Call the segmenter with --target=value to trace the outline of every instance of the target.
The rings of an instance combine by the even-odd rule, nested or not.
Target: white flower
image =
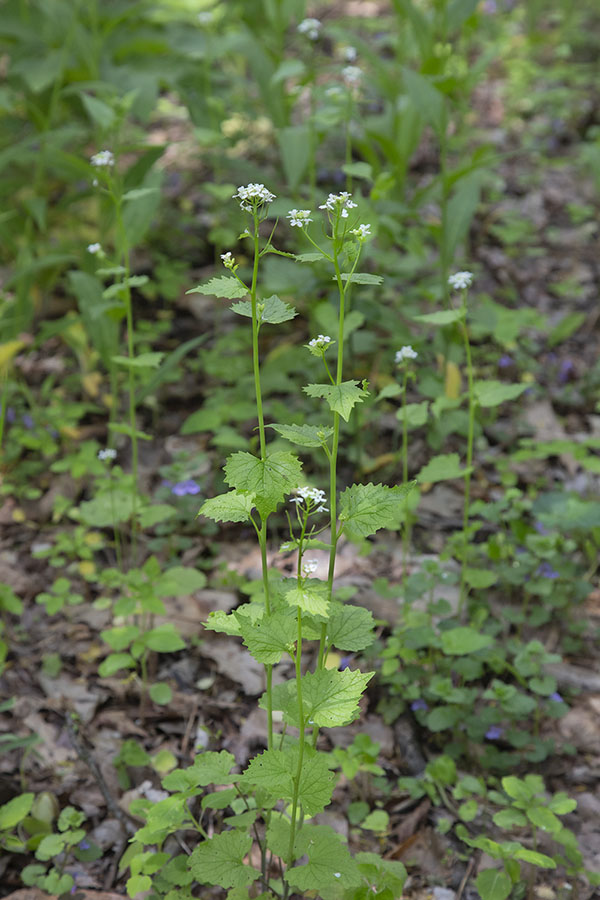
[[[325,492],[317,488],[313,488],[309,486],[300,486],[293,492],[298,495],[290,501],[297,504],[304,504],[306,510],[313,511],[313,507],[317,507],[316,512],[328,511],[323,505],[326,499]]]
[[[232,255],[231,251],[221,254],[221,259],[225,267],[229,269],[233,269],[235,265],[235,259]]]
[[[334,877],[339,878],[341,877],[341,873],[337,872],[332,874],[334,874]]]
[[[349,209],[356,208],[357,204],[351,199],[351,194],[345,191],[338,194],[330,193],[325,203],[319,206],[319,209],[324,209],[331,212],[340,211],[340,213],[343,218],[347,218]]]
[[[398,365],[406,360],[411,359],[415,359],[418,357],[418,353],[409,345],[404,345],[400,350],[396,352],[395,359],[395,363]]]
[[[271,192],[261,183],[251,183],[246,186],[240,186],[233,198],[240,200],[240,208],[245,211],[251,212],[263,204],[270,203],[277,197]]]
[[[345,60],[349,63],[354,63],[357,58],[358,54],[356,48],[352,46],[349,46],[344,49],[343,55]]]
[[[305,18],[297,27],[297,31],[301,34],[305,34],[310,40],[315,41],[319,38],[320,29],[322,28],[322,23],[317,18]]]
[[[468,271],[460,271],[448,277],[448,284],[455,290],[467,289],[472,284],[473,278],[473,274]]]
[[[333,85],[328,87],[325,92],[326,96],[334,98],[338,98],[344,95],[343,87],[342,89],[340,85]]]
[[[102,150],[91,157],[90,161],[92,166],[99,167],[109,167],[113,166],[115,161],[113,153],[108,150]]]
[[[328,335],[319,334],[317,338],[311,339],[306,346],[312,351],[319,351],[327,349],[328,346],[333,343],[332,339]]]
[[[290,219],[291,226],[303,227],[312,221],[311,214],[311,210],[307,210],[291,209],[285,216]]]
[[[312,559],[307,560],[303,560],[302,565],[302,577],[308,577],[313,574],[316,570],[318,566],[318,560]]]
[[[102,248],[100,243],[96,242],[88,245],[87,250],[90,254],[95,255],[102,253]]]
[[[356,88],[360,85],[363,77],[363,70],[356,66],[351,65],[345,67],[342,71],[342,77],[347,87]]]
[[[97,455],[99,460],[105,461],[110,460],[114,460],[117,455],[117,451],[112,448],[107,448],[99,450]]]
[[[350,233],[356,235],[360,240],[364,240],[366,237],[371,235],[370,228],[371,228],[370,224],[361,224],[356,229],[352,229]]]

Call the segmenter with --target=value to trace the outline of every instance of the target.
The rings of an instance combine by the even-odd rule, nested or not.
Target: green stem
[[[259,224],[258,215],[254,213],[254,257],[252,279],[250,291],[251,301],[252,347],[253,368],[257,414],[259,429],[260,457],[263,464],[266,459],[266,441],[260,377],[260,364],[258,339],[259,327],[257,316],[257,285],[260,254],[259,243]],[[270,593],[268,572],[267,549],[267,525],[268,517],[261,519],[261,527],[258,533],[261,555],[261,563],[263,587],[265,599],[265,611],[267,616],[271,615]],[[272,677],[272,665],[265,665],[267,704],[268,734],[268,749],[272,749],[273,739]]]
[[[403,375],[402,394],[403,420],[402,445],[402,464],[403,476],[402,484],[405,489],[408,482],[408,429],[407,398],[408,369],[405,367]],[[403,536],[403,550],[402,581],[404,582],[406,576],[410,539],[410,527],[408,501],[408,493],[405,498],[404,509],[405,514]]]
[[[471,349],[466,319],[466,291],[463,300],[464,316],[461,322],[461,329],[466,357],[468,386],[468,424],[466,470],[464,478],[463,540],[463,552],[462,556],[460,590],[458,612],[462,613],[467,593],[466,575],[467,561],[468,536],[467,531],[470,514],[470,491],[473,456],[475,414],[476,402],[474,391],[474,382]]]
[[[302,628],[301,611],[298,607],[297,618],[298,627],[297,638],[297,645],[295,659],[296,681],[297,700],[299,715],[299,743],[298,762],[294,780],[292,803],[290,838],[288,853],[288,868],[292,866],[294,861],[293,851],[296,834],[296,821],[298,806],[298,798],[302,773],[305,738],[305,726],[302,695],[301,657],[302,651]],[[287,885],[284,897],[287,897]]]
[[[137,429],[136,424],[135,385],[133,365],[128,365],[128,404],[129,420],[132,454],[132,474],[133,478],[132,493],[131,555],[132,566],[137,564],[137,517],[139,461]],[[129,282],[130,276],[130,251],[122,214],[122,200],[120,194],[116,197],[113,193],[116,210],[118,240],[119,244],[118,251],[124,270],[124,301],[126,316],[126,330],[127,352],[128,359],[132,362],[135,356],[132,302]]]

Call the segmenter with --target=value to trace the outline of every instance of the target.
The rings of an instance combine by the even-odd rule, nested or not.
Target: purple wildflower
[[[498,361],[498,368],[507,368],[513,365],[514,362],[511,356],[507,354],[503,354]]]
[[[571,359],[566,359],[561,362],[558,373],[557,378],[558,383],[562,385],[566,384],[575,374],[575,367]]]
[[[546,578],[550,579],[554,579],[559,578],[559,573],[551,565],[548,561],[543,561],[538,568],[536,572],[537,575]]]
[[[550,531],[544,526],[542,522],[538,520],[534,523],[534,527],[537,532],[541,535],[549,535]]]
[[[425,711],[429,708],[427,703],[421,698],[420,698],[413,701],[410,705],[411,710],[414,712],[421,710]]]
[[[188,479],[177,483],[170,489],[172,493],[177,496],[194,495],[200,493],[200,486],[192,479]]]
[[[559,692],[556,691],[551,694],[550,694],[548,699],[553,701],[557,703],[564,703],[564,700]]]
[[[352,657],[348,655],[341,657],[339,666],[339,670],[343,670],[349,667]]]
[[[485,737],[489,740],[497,740],[503,736],[504,730],[503,728],[497,725],[491,725],[485,733]]]
[[[34,426],[34,420],[30,414],[27,413],[22,416],[22,423],[26,429],[31,430]]]
[[[81,850],[86,850],[90,849],[90,845],[88,841],[86,839],[82,839],[78,844],[78,848]]]

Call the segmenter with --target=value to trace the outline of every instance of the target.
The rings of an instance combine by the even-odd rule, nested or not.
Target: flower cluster
[[[194,495],[200,493],[200,486],[192,479],[188,479],[183,481],[179,482],[172,486],[171,493],[178,496]]]
[[[97,167],[110,167],[114,166],[115,161],[113,153],[108,150],[102,150],[91,157],[90,161],[92,166]]]
[[[345,83],[348,88],[357,88],[359,87],[363,77],[363,72],[361,68],[353,65],[348,65],[342,71],[342,77]]]
[[[312,559],[306,559],[308,560],[303,560],[301,570],[302,575],[304,578],[308,577],[313,574],[317,570],[318,564],[318,560]]]
[[[356,48],[353,46],[349,46],[344,49],[343,55],[345,60],[349,63],[353,63],[356,61],[358,54]]]
[[[232,270],[235,266],[235,259],[232,255],[231,251],[221,254],[221,259],[225,267]]]
[[[291,226],[300,227],[304,227],[313,220],[310,218],[311,214],[311,210],[307,210],[291,209],[285,216],[290,219]]]
[[[330,346],[333,342],[328,335],[319,334],[316,338],[311,339],[306,346],[316,355],[319,354]]]
[[[104,461],[114,460],[117,455],[117,451],[113,448],[108,448],[99,450],[97,455],[99,460]]]
[[[395,361],[396,365],[399,365],[405,361],[411,359],[415,359],[418,357],[418,353],[409,345],[406,345],[396,352],[395,357]]]
[[[294,503],[300,506],[304,506],[307,512],[311,511],[313,506],[316,506],[315,512],[329,512],[328,508],[324,506],[326,500],[326,496],[325,492],[317,488],[313,488],[309,486],[297,487],[294,492],[297,496],[292,498],[290,502]]]
[[[234,199],[240,199],[240,207],[243,211],[252,212],[262,205],[272,202],[276,196],[271,192],[261,183],[251,183],[246,186],[239,186],[236,194],[232,195]]]
[[[360,241],[365,240],[369,235],[371,237],[370,224],[362,224],[353,229],[352,229],[350,233],[356,236]]]
[[[338,194],[330,193],[325,203],[319,206],[319,209],[323,209],[332,212],[339,211],[342,218],[348,218],[348,210],[358,207],[357,205],[351,198],[351,194],[345,191]]]
[[[305,18],[297,27],[297,31],[301,34],[306,35],[310,40],[315,41],[319,38],[320,31],[322,27],[322,23],[317,18]]]
[[[92,243],[87,246],[87,250],[90,254],[95,255],[102,255],[103,253],[102,248],[100,243],[96,242],[97,243]]]
[[[473,283],[473,274],[468,271],[460,271],[448,277],[448,283],[450,287],[456,290],[467,289]]]

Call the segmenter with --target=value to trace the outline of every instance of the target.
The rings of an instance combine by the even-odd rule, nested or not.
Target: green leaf
[[[411,403],[399,408],[396,413],[396,417],[399,422],[403,423],[406,416],[407,428],[415,428],[423,426],[427,422],[429,407],[427,400],[419,403]]]
[[[105,491],[102,496],[106,502],[110,500],[111,506],[118,508],[124,505],[127,499],[122,493],[116,493]],[[125,423],[115,423],[111,422],[107,424],[110,431],[132,437],[134,433],[130,425]],[[139,430],[135,430],[135,436],[139,439],[148,441],[153,440],[153,436]],[[90,506],[100,499],[100,496],[88,502]],[[90,524],[100,525],[98,521],[91,521]],[[129,499],[129,507],[133,506]],[[106,524],[115,524],[110,522]],[[127,517],[131,514],[130,512]]]
[[[355,283],[365,285],[378,285],[382,284],[384,280],[382,276],[366,273],[343,273],[341,276],[342,280],[346,282]]]
[[[296,425],[272,424],[266,427],[273,428],[285,439],[300,446],[309,447],[319,447],[326,443],[333,433],[333,428],[328,426],[312,425]]]
[[[557,815],[563,815],[569,813],[577,808],[577,802],[574,798],[569,797],[563,792],[558,792],[553,796],[547,806]]]
[[[561,822],[553,812],[546,807],[538,806],[534,806],[526,810],[527,818],[536,826],[546,832],[554,834],[560,831],[562,827]]]
[[[497,582],[498,576],[496,573],[486,569],[472,568],[465,568],[465,579],[469,586],[476,589],[488,588]]]
[[[275,510],[286,494],[298,486],[300,482],[302,463],[294,454],[280,451],[273,453],[264,461],[247,452],[240,451],[231,455],[225,464],[225,479],[228,484],[236,489],[254,494],[254,502],[262,518]]]
[[[374,621],[371,611],[363,607],[345,605],[336,609],[332,615],[327,625],[327,640],[339,650],[351,651],[355,652],[366,648],[374,641]]]
[[[126,885],[127,894],[130,898],[134,898],[141,892],[148,892],[152,886],[152,880],[150,876],[141,874],[133,875],[127,880]]]
[[[527,389],[528,385],[524,384],[508,384],[494,380],[484,381],[476,382],[474,389],[476,399],[478,404],[483,407],[494,407],[519,396]]]
[[[341,494],[339,518],[350,532],[361,537],[369,536],[382,528],[397,529],[403,508],[403,501],[413,486],[396,486],[391,489],[388,485],[368,483],[368,484],[355,484],[348,488]]]
[[[138,200],[159,192],[157,187],[143,187],[130,190],[123,195],[122,200],[127,201]]]
[[[512,881],[503,869],[486,869],[478,874],[476,881],[476,886],[482,900],[506,900],[509,896],[512,890]]]
[[[260,877],[260,872],[249,865],[244,864],[243,859],[250,852],[252,845],[252,836],[238,831],[229,831],[220,834],[198,845],[194,850],[189,858],[189,867],[196,880],[201,884],[218,885],[224,888],[239,887],[250,884]]]
[[[319,252],[307,252],[295,255],[295,260],[302,263],[307,263],[319,261],[324,259],[324,255]]]
[[[122,652],[109,654],[98,667],[98,672],[101,677],[109,677],[113,675],[119,670],[129,668],[135,668],[136,664],[134,658],[128,653]]]
[[[131,643],[139,636],[140,632],[139,627],[132,625],[124,625],[122,626],[115,626],[109,629],[103,630],[101,634],[102,639],[110,646],[112,650],[119,652],[130,646]]]
[[[112,357],[112,361],[125,368],[157,368],[166,354],[163,352],[148,352],[132,358],[117,355]]]
[[[289,304],[282,301],[277,295],[273,295],[257,304],[257,318],[260,323],[278,324],[292,319],[297,315],[297,311]],[[252,316],[252,306],[251,301],[241,301],[230,307],[234,313],[251,318]]]
[[[521,848],[515,852],[515,859],[530,863],[541,868],[554,869],[556,868],[557,864],[555,860],[541,853],[523,848]]]
[[[35,795],[31,792],[27,792],[19,795],[0,807],[0,831],[7,831],[12,829],[27,817],[32,807]]]
[[[64,835],[51,834],[45,836],[39,844],[35,853],[36,858],[43,861],[47,861],[60,854],[64,848],[66,839]]]
[[[153,702],[159,705],[166,705],[170,703],[172,699],[172,690],[168,684],[159,682],[151,685],[149,689],[149,696]]]
[[[329,602],[327,598],[327,583],[315,579],[309,579],[301,586],[294,587],[285,593],[285,600],[290,606],[298,608],[303,612],[313,615],[328,617],[329,606]]]
[[[240,632],[244,642],[252,656],[260,663],[268,665],[279,663],[283,654],[292,649],[297,636],[297,623],[294,616],[289,615],[284,611],[278,611],[254,624],[239,618]]]
[[[299,746],[281,750],[267,750],[253,759],[242,776],[240,782],[261,787],[277,800],[292,801],[294,793],[294,778],[298,765]],[[306,744],[303,752],[302,770],[298,792],[298,798],[306,815],[311,817],[323,811],[330,802],[335,782],[335,776],[329,768],[327,755],[314,750]]]
[[[320,727],[332,727],[348,724],[358,716],[358,703],[367,683],[375,673],[363,673],[346,669],[342,671],[322,669],[302,677],[303,713],[309,724],[314,724]],[[273,693],[273,708],[283,710],[285,721],[292,725],[298,726],[299,722],[295,679],[274,686]],[[259,703],[264,709],[265,697]]]
[[[182,566],[173,566],[165,571],[159,578],[154,587],[156,594],[160,597],[176,597],[187,596],[205,587],[207,580],[206,575],[202,572],[194,568]]]
[[[473,653],[490,646],[493,642],[493,638],[489,635],[483,634],[468,626],[460,626],[441,633],[441,644],[443,652],[448,655],[467,655]]]
[[[173,623],[165,623],[147,632],[142,636],[145,644],[148,648],[157,652],[174,652],[185,649],[186,645],[177,631]]]
[[[201,803],[202,809],[210,808],[211,809],[225,809],[230,806],[232,801],[239,796],[238,792],[235,788],[232,788],[221,791],[213,792],[208,794],[203,797]]]
[[[218,610],[209,613],[209,617],[204,624],[205,629],[224,633],[233,636],[241,636],[241,632],[239,619],[233,614],[227,614],[222,610]]]
[[[289,883],[300,891],[315,890],[319,891],[334,884],[345,888],[357,886],[362,882],[356,862],[351,856],[342,838],[328,826],[304,824],[295,843],[294,850],[296,857],[306,854],[309,860],[307,864],[288,868],[286,876]]]
[[[459,708],[451,706],[441,706],[432,710],[427,714],[426,723],[429,730],[433,732],[438,732],[453,728],[462,716],[462,712]]]
[[[194,788],[200,786],[204,787],[210,784],[219,785],[230,784],[238,778],[229,774],[231,769],[235,764],[235,757],[227,751],[205,751],[195,756],[193,765],[184,770],[178,769],[168,774],[162,780],[162,785],[166,790],[175,791],[185,791],[189,788]]]
[[[138,516],[139,523],[142,528],[150,528],[171,518],[176,515],[176,511],[174,507],[168,504],[154,504],[144,508],[139,511]]]
[[[185,294],[197,293],[229,299],[233,299],[245,297],[249,290],[234,277],[224,276],[219,276],[212,279],[204,285],[200,285],[195,288],[188,290]]]
[[[250,514],[255,505],[254,498],[252,494],[242,493],[235,490],[208,500],[202,505],[198,514],[212,519],[216,522],[242,522],[246,521],[250,518]]]
[[[438,455],[432,458],[427,465],[423,467],[417,476],[417,481],[421,483],[431,483],[465,476],[466,469],[461,469],[459,457],[458,453],[450,453]]]
[[[550,332],[547,339],[548,346],[553,347],[561,343],[566,340],[582,326],[586,319],[586,314],[581,312],[575,312],[564,315],[559,322]]]
[[[309,129],[304,125],[293,125],[277,129],[276,134],[279,145],[284,172],[290,189],[292,193],[300,183],[306,171],[311,156],[311,139]],[[296,60],[288,60],[281,65],[285,66],[288,63],[296,63]]]
[[[445,98],[426,77],[410,69],[403,67],[402,71],[405,87],[412,103],[417,110],[439,135],[443,132],[445,120]]]
[[[341,168],[344,174],[360,179],[369,180],[373,181],[373,170],[371,164],[361,161],[342,165]]]
[[[524,814],[520,811],[513,808],[509,808],[498,811],[493,817],[493,822],[499,827],[508,830],[514,827],[522,827],[527,825],[527,820]]]
[[[441,326],[446,326],[454,323],[464,318],[465,312],[462,308],[455,310],[442,310],[427,314],[420,315],[412,317],[414,320],[425,324]]]
[[[312,397],[322,398],[326,400],[331,410],[340,414],[347,422],[351,412],[355,404],[362,402],[369,393],[365,390],[358,387],[359,381],[351,381],[343,382],[339,385],[323,384],[311,384],[304,387],[303,391]]]

